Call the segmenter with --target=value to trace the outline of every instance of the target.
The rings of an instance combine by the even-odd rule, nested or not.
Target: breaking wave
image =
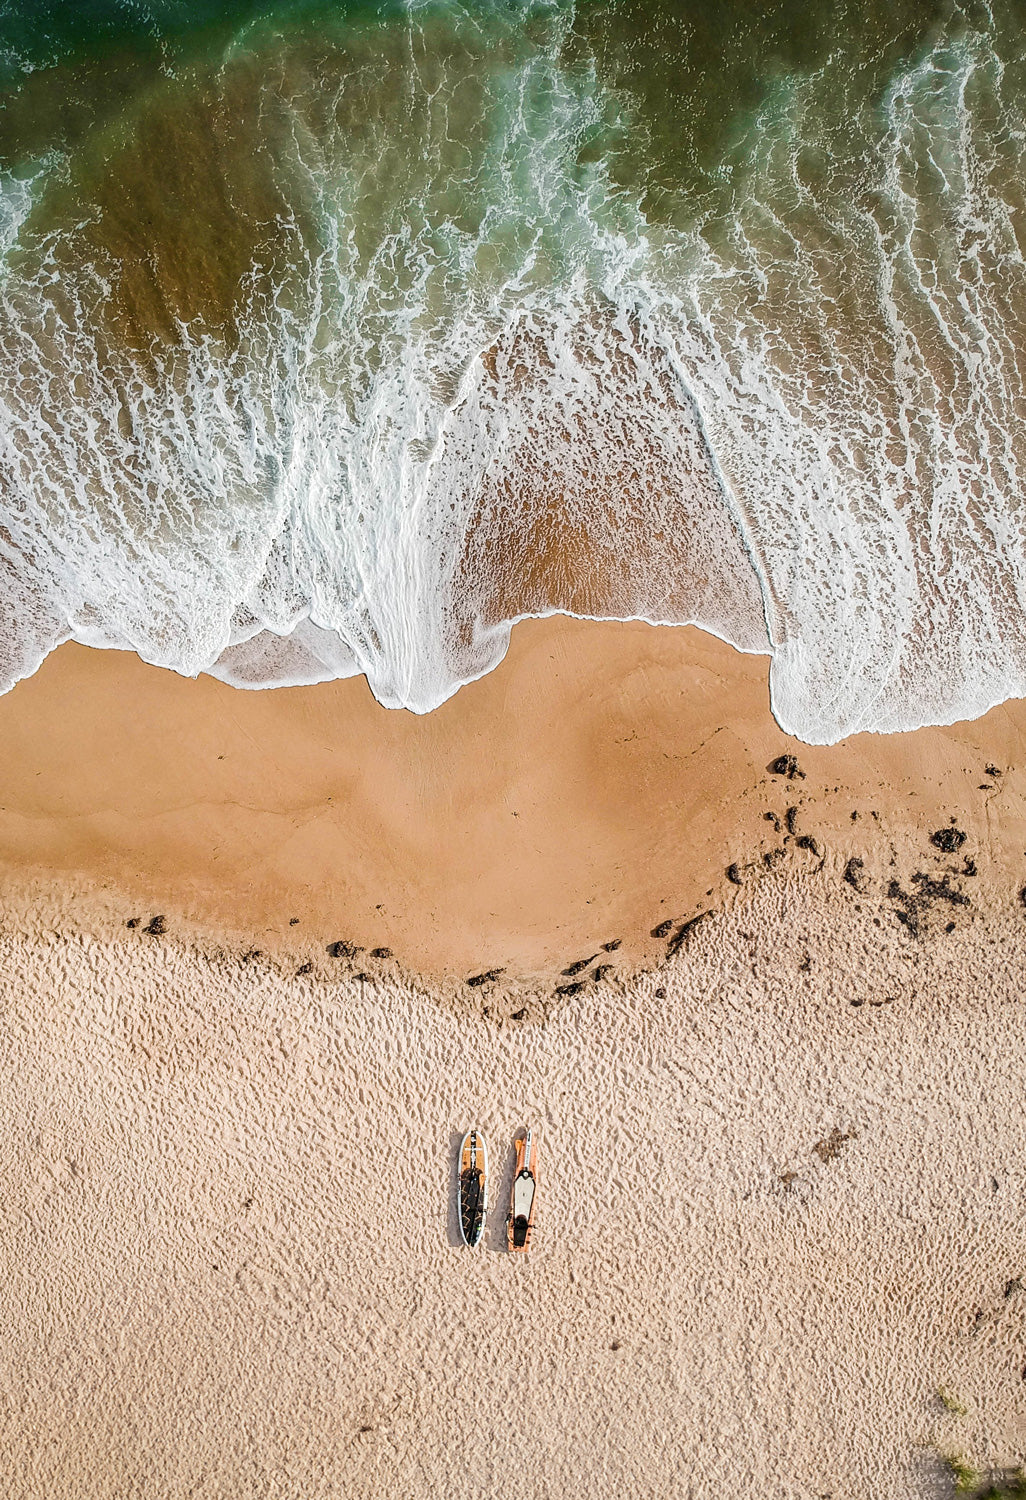
[[[1026,689],[1024,140],[1019,94],[993,25],[950,24],[863,93],[844,58],[775,77],[723,144],[718,192],[678,191],[661,205],[636,162],[652,132],[637,94],[614,83],[575,34],[571,7],[416,5],[316,25],[247,22],[214,55],[161,69],[73,140],[39,139],[0,175],[0,686],[9,687],[69,637],[250,688],[364,674],[381,703],[426,712],[501,660],[515,619],[553,613],[697,624],[746,651],[770,654],[773,711],[785,729],[813,742],[975,716]]]

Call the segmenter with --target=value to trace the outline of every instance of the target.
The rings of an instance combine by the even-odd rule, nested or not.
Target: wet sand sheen
[[[982,874],[1012,895],[1020,880],[1026,818],[1020,762],[1026,715],[1022,702],[1007,704],[974,723],[894,737],[861,735],[832,748],[806,747],[782,734],[769,713],[765,657],[744,656],[697,630],[554,619],[521,623],[503,666],[424,718],[379,708],[362,678],[310,688],[246,693],[205,678],[191,682],[122,654],[66,645],[0,703],[0,757],[5,768],[0,847],[7,886],[41,871],[72,876],[82,885],[107,885],[128,916],[158,912],[227,929],[266,948],[279,943],[320,958],[333,939],[390,948],[408,970],[458,976],[501,965],[512,976],[556,981],[565,966],[611,939],[625,940],[618,959],[646,963],[665,951],[652,929],[719,905],[779,858],[801,870],[862,857],[868,881],[884,879],[895,838],[928,848],[928,833],[953,817],[988,854]],[[795,754],[805,775],[789,780],[766,770],[776,756]]]

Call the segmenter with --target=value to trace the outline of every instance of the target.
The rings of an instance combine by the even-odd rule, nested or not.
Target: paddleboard
[[[486,1211],[487,1177],[487,1153],[484,1138],[478,1131],[472,1129],[465,1134],[461,1143],[460,1164],[459,1214],[461,1235],[465,1244],[472,1248],[478,1246],[483,1233]]]
[[[533,1231],[537,1192],[537,1144],[533,1139],[530,1129],[526,1129],[523,1136],[516,1141],[516,1166],[511,1195],[511,1208],[507,1224],[508,1246],[510,1252],[522,1253],[529,1250]]]

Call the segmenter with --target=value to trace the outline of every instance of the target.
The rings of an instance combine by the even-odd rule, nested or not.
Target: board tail
[[[516,1168],[512,1187],[510,1212],[507,1224],[508,1247],[511,1252],[526,1252],[530,1247],[534,1221],[537,1187],[537,1148],[530,1129],[526,1127],[524,1135],[517,1143]]]

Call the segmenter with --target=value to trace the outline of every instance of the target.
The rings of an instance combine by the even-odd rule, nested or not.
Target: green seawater
[[[876,101],[893,72],[943,35],[984,25],[1015,54],[1026,6],[966,6],[898,0],[893,4],[762,4],[736,0],[714,5],[668,0],[579,0],[579,4],[423,4],[358,0],[330,5],[303,0],[270,6],[249,0],[182,0],[178,3],[78,3],[7,0],[0,8],[0,79],[5,89],[4,159],[9,162],[57,143],[66,148],[164,78],[177,78],[184,90],[204,69],[278,42],[282,49],[322,35],[344,46],[348,36],[372,28],[387,48],[389,34],[428,39],[446,28],[502,47],[517,35],[524,46],[549,45],[555,34],[565,66],[594,68],[601,85],[631,101],[631,127],[619,143],[617,176],[627,184],[645,183],[648,212],[681,212],[680,200],[722,184],[745,138],[790,79],[815,75],[822,83],[822,102],[840,129]]]

